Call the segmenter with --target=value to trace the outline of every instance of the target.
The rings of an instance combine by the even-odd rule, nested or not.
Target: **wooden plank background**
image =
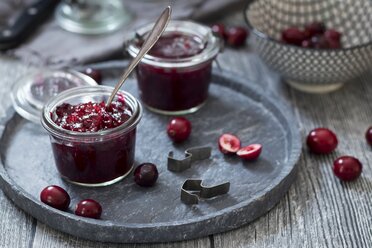
[[[238,50],[227,49],[218,59],[222,67],[244,77],[263,87],[269,96],[278,97],[291,106],[300,126],[304,139],[309,131],[315,127],[324,126],[332,129],[337,133],[340,143],[336,152],[326,156],[317,156],[310,154],[305,146],[299,162],[299,170],[297,179],[283,199],[268,213],[252,223],[236,230],[191,241],[162,244],[148,244],[140,245],[99,243],[81,239],[56,231],[37,221],[19,209],[0,191],[0,247],[129,247],[189,248],[210,247],[215,248],[242,247],[372,247],[372,150],[365,141],[364,134],[367,128],[372,125],[372,74],[362,77],[355,82],[347,85],[337,92],[325,95],[310,95],[298,92],[285,85],[276,74],[265,68],[248,46]],[[0,56],[0,117],[4,116],[6,110],[10,105],[9,89],[16,79],[33,69],[19,62]],[[332,173],[332,162],[337,157],[345,154],[356,156],[364,165],[363,175],[357,181],[349,183],[340,182]],[[238,14],[221,21],[243,25],[242,17]]]

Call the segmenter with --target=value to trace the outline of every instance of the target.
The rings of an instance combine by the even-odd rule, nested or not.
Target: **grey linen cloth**
[[[126,7],[134,16],[132,21],[115,32],[99,35],[85,35],[77,34],[66,31],[59,27],[54,18],[51,18],[37,30],[30,38],[17,48],[6,53],[9,55],[14,56],[30,64],[56,66],[63,66],[100,61],[122,54],[122,43],[129,38],[133,31],[140,26],[155,21],[157,17],[165,7],[171,3],[173,8],[172,19],[181,19],[204,20],[225,14],[229,9],[240,8],[244,7],[247,1],[241,0],[177,0],[173,1],[167,0],[123,0]],[[3,0],[0,4],[0,23],[2,25],[11,19],[10,15],[28,4],[32,3],[32,0]]]

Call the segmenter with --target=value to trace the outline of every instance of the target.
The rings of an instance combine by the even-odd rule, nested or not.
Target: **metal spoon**
[[[124,73],[123,73],[109,98],[106,103],[107,108],[110,105],[118,91],[130,74],[138,64],[140,61],[153,46],[158,40],[164,31],[166,27],[169,22],[171,14],[171,8],[172,7],[168,6],[159,17],[150,33],[143,44],[137,55],[131,62]]]

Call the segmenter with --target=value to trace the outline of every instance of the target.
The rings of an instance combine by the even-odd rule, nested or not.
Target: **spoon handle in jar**
[[[110,105],[114,98],[116,94],[130,74],[138,64],[140,61],[148,52],[154,45],[158,40],[164,31],[166,27],[169,22],[171,14],[171,8],[169,5],[162,13],[156,22],[153,28],[143,44],[137,55],[131,62],[124,73],[123,73],[108,100],[105,106],[110,106]]]

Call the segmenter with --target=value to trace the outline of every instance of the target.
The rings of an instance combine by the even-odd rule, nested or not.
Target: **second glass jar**
[[[137,67],[136,71],[141,101],[152,111],[163,114],[174,115],[188,114],[197,111],[205,102],[208,96],[208,90],[211,79],[212,67],[212,63],[221,49],[221,42],[219,38],[214,35],[209,27],[189,21],[171,21],[165,32],[149,53],[145,56]],[[137,55],[144,38],[152,28],[153,24],[143,27],[136,31],[136,37],[129,43],[128,50],[129,54],[133,57]]]

